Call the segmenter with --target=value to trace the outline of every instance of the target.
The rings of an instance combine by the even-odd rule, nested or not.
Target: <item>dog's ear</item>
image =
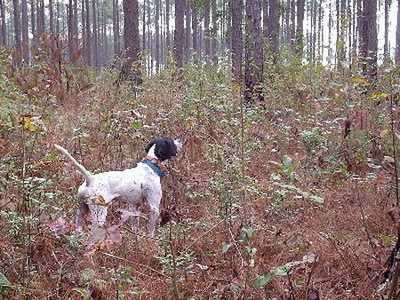
[[[171,158],[177,154],[177,147],[172,139],[166,138],[161,138],[163,139],[159,139],[155,142],[156,146],[155,151],[155,155],[162,161],[166,160]]]
[[[178,141],[170,139],[171,138],[156,138],[151,141],[145,148],[146,152],[150,152],[149,151],[154,144],[155,146],[154,153],[157,158],[161,161],[163,161],[171,158],[177,155],[177,153],[180,149],[180,144]]]

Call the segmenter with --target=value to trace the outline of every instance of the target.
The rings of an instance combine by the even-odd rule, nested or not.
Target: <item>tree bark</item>
[[[5,9],[4,0],[0,0],[0,14],[1,20],[0,27],[1,25],[0,38],[0,44],[5,47],[7,46],[7,33],[6,24],[5,13]]]
[[[269,43],[269,0],[262,0],[263,18],[263,32],[265,43]]]
[[[56,34],[60,34],[60,6],[61,6],[59,1],[57,1],[56,4],[56,16],[57,14],[56,23]]]
[[[93,37],[92,44],[93,62],[94,67],[98,68],[97,67],[99,66],[98,51],[98,31],[97,24],[98,20],[97,15],[97,8],[98,10],[97,0],[92,0],[92,23],[93,21],[92,30],[92,35]]]
[[[191,36],[191,11],[189,3],[186,3],[185,8],[185,18],[186,16],[185,23],[186,21],[185,30],[185,61],[188,62],[190,61],[191,55],[191,42],[190,44]]]
[[[13,0],[13,12],[14,20],[13,18],[14,24],[14,44],[15,48],[14,65],[18,67],[20,65],[21,61],[21,36],[20,9],[18,0]]]
[[[53,5],[54,7],[53,3],[53,0],[49,0],[49,29],[51,34],[54,34],[54,18]]]
[[[216,0],[211,0],[212,23],[211,42],[211,57],[214,64],[217,64],[218,62],[217,49],[217,35],[218,31],[217,22],[217,5]]]
[[[28,24],[28,13],[27,0],[22,0],[21,3],[21,15],[22,35],[22,56],[24,63],[25,64],[29,64],[29,34],[28,29],[29,31]]]
[[[89,0],[84,0],[85,4],[85,9],[86,7],[85,14],[86,14],[85,21],[85,28],[86,26],[85,33],[85,37],[84,41],[85,45],[85,50],[86,61],[87,65],[91,66],[92,65],[91,54],[91,39],[90,20],[90,5]]]
[[[124,47],[125,51],[124,64],[119,77],[123,80],[131,80],[137,84],[141,83],[141,77],[139,65],[140,40],[139,33],[139,19],[138,0],[123,0],[124,22]]]
[[[146,48],[146,13],[147,1],[145,0],[143,1],[142,18],[142,50],[143,52]],[[112,25],[115,26],[114,33],[114,53],[116,53],[116,47],[117,43],[116,38],[116,34],[115,32],[117,29],[116,25]],[[115,24],[116,22],[116,16],[115,18]],[[114,0],[113,4],[114,2],[117,0]]]
[[[296,9],[295,0],[291,0],[290,19],[290,26],[289,33],[290,31],[289,38],[290,38],[289,43],[291,49],[293,49],[293,45],[294,47],[296,36],[295,38],[296,23],[295,25],[296,15]]]
[[[168,56],[171,49],[170,32],[169,24],[170,20],[170,1],[168,0],[166,0],[166,9],[165,13],[166,33],[166,42],[167,54]]]
[[[296,14],[297,14],[296,43],[296,53],[299,58],[302,59],[303,53],[303,46],[304,48],[303,40],[303,32],[304,12],[304,7],[305,1],[303,0],[297,0],[297,9]]]
[[[209,61],[211,57],[211,52],[210,33],[210,0],[205,0],[204,5],[204,37],[205,55],[206,61]]]
[[[245,88],[244,97],[246,102],[249,103],[256,101],[263,101],[262,87],[263,75],[263,62],[264,64],[263,55],[262,39],[261,22],[261,4],[260,0],[253,0],[251,1],[246,1],[246,31],[245,54]]]
[[[384,17],[384,62],[388,62],[390,60],[389,45],[388,33],[389,31],[389,13],[391,1],[387,0],[385,0]]]
[[[193,5],[192,3],[192,41],[194,60],[197,61],[199,57],[198,44],[198,20],[197,16],[198,16],[197,12],[197,8],[194,3]]]
[[[183,67],[184,37],[184,16],[185,0],[175,0],[175,23],[174,46],[174,51],[176,66],[179,74],[180,73],[181,73]]]
[[[332,41],[332,28],[333,24],[332,13],[332,6],[330,2],[329,5],[329,9],[328,26],[328,64],[331,65],[332,65],[332,58],[333,54],[332,51],[332,45],[331,47]]]
[[[362,23],[360,35],[360,61],[363,74],[371,79],[375,79],[377,75],[377,0],[363,0],[362,15]]]
[[[155,55],[156,63],[156,72],[159,72],[160,68],[160,30],[159,23],[160,11],[160,7],[159,0],[155,0],[155,21],[154,19],[155,25],[155,51],[156,51]]]
[[[232,68],[233,80],[238,83],[240,83],[242,79],[242,68],[243,46],[243,35],[242,31],[243,9],[243,0],[231,0],[231,4],[232,28],[232,39],[231,43],[232,51]]]
[[[272,52],[273,55],[275,59],[279,51],[279,0],[270,0],[269,3],[269,18],[268,35],[268,39]]]
[[[400,65],[400,0],[398,0],[397,3],[398,3],[397,16],[396,36],[396,40],[395,55],[395,61],[396,65]]]

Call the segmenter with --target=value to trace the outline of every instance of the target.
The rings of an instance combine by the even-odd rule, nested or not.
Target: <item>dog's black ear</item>
[[[168,138],[160,138],[155,142],[156,146],[155,151],[155,155],[162,161],[169,159],[177,154],[177,148],[173,140]]]
[[[177,154],[177,147],[173,140],[168,138],[156,138],[151,141],[145,148],[146,152],[149,152],[150,148],[155,144],[155,148],[154,153],[159,160],[162,161],[169,159]]]

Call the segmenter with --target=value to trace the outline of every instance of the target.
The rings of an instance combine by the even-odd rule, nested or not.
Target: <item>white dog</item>
[[[140,217],[139,206],[144,198],[148,203],[150,210],[148,229],[150,235],[153,236],[155,229],[158,224],[160,203],[162,196],[160,177],[166,176],[159,167],[159,163],[176,156],[177,152],[181,150],[183,144],[178,140],[174,140],[167,138],[157,138],[150,142],[146,148],[147,156],[134,168],[121,171],[113,171],[96,174],[92,174],[72,157],[67,150],[57,144],[53,146],[70,159],[84,177],[86,181],[78,188],[78,197],[85,201],[78,210],[76,218],[76,222],[77,230],[82,230],[82,220],[85,210],[89,209],[92,225],[104,226],[107,215],[107,207],[114,199],[118,198],[126,200],[129,206],[129,213],[121,218],[125,220],[132,216],[136,218],[136,227]]]

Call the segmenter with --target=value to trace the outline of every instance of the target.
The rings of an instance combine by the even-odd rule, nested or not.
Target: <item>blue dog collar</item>
[[[160,167],[155,163],[148,159],[147,159],[140,161],[150,167],[159,177],[164,177],[168,174],[166,172],[162,171]]]

